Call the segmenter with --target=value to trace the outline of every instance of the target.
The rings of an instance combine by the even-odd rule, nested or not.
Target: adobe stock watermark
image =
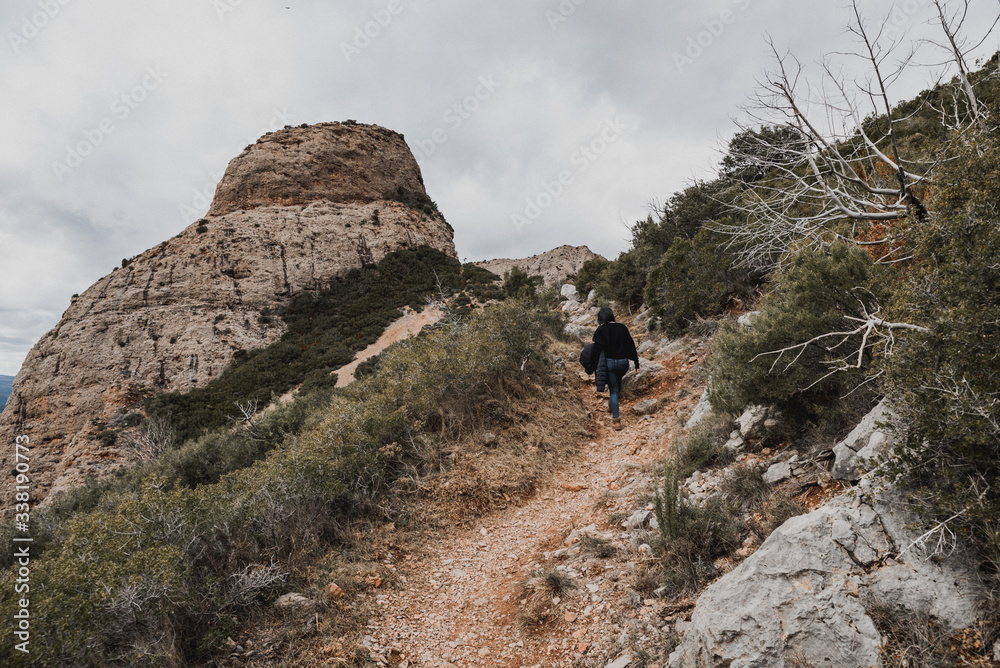
[[[613,119],[607,119],[598,133],[589,141],[579,146],[570,156],[569,163],[574,169],[562,169],[553,179],[543,181],[537,194],[526,199],[524,210],[511,214],[511,221],[519,234],[527,226],[533,224],[575,181],[577,175],[584,173],[607,152],[611,145],[620,138],[630,127],[617,116]]]
[[[209,179],[199,188],[192,188],[192,197],[189,202],[179,204],[179,212],[182,222],[186,224],[200,217],[204,211],[208,210],[214,198],[215,190],[225,173],[225,169],[209,174]],[[258,138],[270,132],[275,132],[293,123],[293,116],[284,106],[281,110],[273,109],[273,113],[267,124],[254,135],[247,139],[247,144],[251,145],[256,142]]]
[[[752,0],[730,0],[731,7],[723,9],[718,15],[701,22],[704,29],[688,37],[686,46],[682,52],[677,51],[673,52],[672,56],[678,71],[682,72],[687,66],[691,65],[705,53],[724,33],[727,27],[735,22],[739,13],[749,8]]]
[[[340,47],[345,59],[349,63],[354,58],[359,55],[392,24],[396,16],[402,13],[405,8],[400,0],[389,0],[384,9],[372,11],[370,20],[355,27],[353,37],[350,42],[341,42]]]
[[[909,26],[914,22],[915,18],[920,11],[928,6],[927,0],[920,1],[916,0],[906,0],[902,2],[894,3],[887,17],[881,36],[889,43],[903,36]]]
[[[569,19],[586,0],[561,0],[555,10],[546,10],[545,16],[552,31],[556,31],[560,25]]]
[[[8,40],[12,49],[16,54],[33,39],[57,17],[72,0],[40,0],[37,4],[38,10],[29,15],[22,18],[18,32],[11,31],[8,34]]]
[[[60,182],[69,174],[76,170],[117,128],[119,123],[123,122],[167,79],[168,73],[159,65],[146,67],[146,73],[138,84],[115,98],[110,105],[111,115],[105,117],[93,127],[82,131],[80,140],[65,147],[65,156],[61,162],[57,160],[52,162],[52,168],[55,175]]]
[[[244,0],[212,0],[212,5],[220,22],[225,20],[226,15],[233,12],[244,3]]]
[[[437,127],[424,139],[416,141],[412,148],[415,157],[419,163],[433,155],[441,145],[447,142],[452,133],[456,131],[474,114],[479,111],[483,103],[490,99],[500,86],[492,74],[487,76],[480,76],[477,81],[477,86],[471,94],[447,108],[441,117],[448,128]]]

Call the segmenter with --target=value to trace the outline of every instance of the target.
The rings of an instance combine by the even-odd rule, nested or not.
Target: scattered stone
[[[596,328],[590,327],[586,327],[570,323],[564,326],[563,333],[567,336],[584,343],[590,343]]]
[[[740,434],[745,438],[752,438],[758,435],[760,430],[767,416],[767,408],[764,406],[748,406],[742,415],[735,421],[738,423]]]
[[[487,446],[495,444],[497,441],[497,435],[491,432],[486,432],[483,436],[482,440],[483,444]]]
[[[633,410],[637,415],[644,416],[654,414],[660,405],[656,399],[647,399],[642,401],[638,402],[633,405]]]
[[[587,298],[587,302],[590,303],[594,302],[597,296],[596,290],[592,289],[588,294]]]
[[[724,448],[732,452],[739,452],[744,448],[746,444],[743,438],[739,436],[730,439],[724,444]]]
[[[708,387],[703,392],[699,400],[685,426],[687,429],[691,429],[705,420],[711,412],[711,406],[708,397]]]
[[[299,592],[292,592],[283,595],[277,599],[274,605],[280,608],[303,607],[311,606],[315,605],[315,602]]]
[[[325,594],[329,599],[334,600],[339,599],[344,597],[345,595],[344,591],[336,583],[330,582],[324,590]]]
[[[579,483],[565,483],[561,485],[564,490],[575,493],[587,488],[587,486]]]
[[[657,344],[653,340],[648,340],[641,343],[636,351],[641,355],[642,355],[656,347]]]
[[[578,616],[576,613],[571,612],[567,612],[564,617],[565,621],[569,623],[573,623],[577,620]]]
[[[572,299],[567,301],[562,305],[561,310],[565,312],[570,312],[577,311],[581,305],[578,301]]]
[[[660,364],[647,359],[640,356],[640,368],[634,378],[635,382],[639,382],[648,377],[652,377],[657,375],[663,371],[663,366]]]
[[[629,530],[633,531],[641,529],[645,526],[652,514],[649,510],[641,509],[636,511],[627,521],[626,525]]]
[[[577,300],[578,291],[574,285],[570,284],[565,284],[560,288],[560,293],[563,298],[567,300]]]
[[[763,476],[764,481],[771,485],[775,485],[792,477],[792,464],[789,462],[780,462],[770,466]]]
[[[633,660],[633,656],[626,654],[614,661],[606,665],[605,668],[625,668],[631,664]]]
[[[739,326],[746,328],[752,328],[754,320],[760,315],[760,311],[751,311],[743,314],[737,318],[737,322]]]

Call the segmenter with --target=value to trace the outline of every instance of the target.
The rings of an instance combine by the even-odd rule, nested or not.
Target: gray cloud
[[[835,3],[723,0],[695,3],[665,3],[648,0],[511,0],[507,2],[380,0],[352,3],[323,0],[179,0],[170,3],[61,0],[13,0],[0,7],[1,124],[9,129],[0,161],[0,373],[14,374],[31,343],[53,326],[71,298],[121,261],[171,236],[202,214],[228,161],[263,132],[285,125],[353,118],[402,131],[418,156],[429,192],[455,228],[459,255],[470,259],[531,255],[563,243],[585,244],[610,257],[627,248],[628,224],[646,216],[647,201],[666,198],[693,178],[708,176],[756,77],[770,64],[764,33],[810,62],[827,52],[851,48],[843,32],[849,15]],[[896,5],[916,8],[902,26],[920,34],[930,13],[922,0],[904,0]],[[899,90],[901,97],[919,90],[931,74],[919,72]],[[865,0],[863,5],[876,20],[886,3]],[[525,226],[516,222],[533,204],[539,211]],[[975,9],[984,15],[996,9],[984,0]]]

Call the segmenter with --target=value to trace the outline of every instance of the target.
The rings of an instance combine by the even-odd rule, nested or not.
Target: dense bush
[[[1000,530],[995,519],[1000,515],[1000,362],[997,352],[1000,331],[1000,144],[996,136],[979,138],[976,146],[968,146],[936,175],[933,216],[917,231],[913,264],[895,299],[890,319],[927,327],[929,332],[899,331],[892,357],[886,360],[890,396],[905,425],[901,445],[897,447],[891,473],[903,473],[934,518],[944,520],[959,514],[952,524],[969,530],[1000,570]]]
[[[504,275],[503,289],[506,297],[514,299],[535,299],[538,288],[542,285],[543,279],[540,275],[529,276],[524,270],[517,266],[512,266]]]
[[[672,336],[680,336],[694,319],[720,315],[728,304],[741,305],[751,300],[754,289],[750,274],[745,270],[735,267],[725,248],[727,238],[704,227],[692,239],[678,238],[662,256],[659,263],[649,275],[644,292],[645,302],[652,310],[651,326],[656,325]]]
[[[871,342],[867,342],[861,368],[835,372],[837,368],[856,362],[863,338],[861,334],[831,337],[804,347],[796,347],[824,334],[854,330],[858,324],[847,320],[844,316],[863,317],[866,312],[874,313],[887,281],[884,268],[876,266],[866,251],[839,241],[827,251],[800,251],[790,259],[786,270],[774,277],[770,290],[762,300],[759,314],[749,329],[726,324],[716,336],[708,363],[711,375],[710,400],[717,411],[734,413],[751,404],[771,405],[783,410],[792,420],[813,420],[837,405],[837,399],[863,382],[872,360]]]
[[[577,273],[575,284],[576,288],[580,294],[586,296],[591,290],[595,289],[602,275],[609,265],[609,261],[602,257],[596,257],[586,260]]]

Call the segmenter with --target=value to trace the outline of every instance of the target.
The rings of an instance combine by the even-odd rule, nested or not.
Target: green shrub
[[[576,277],[575,286],[580,294],[586,296],[592,290],[596,288],[609,264],[608,260],[602,257],[595,257],[585,261],[578,272]]]
[[[543,280],[542,276],[537,275],[529,276],[524,270],[517,266],[512,266],[504,275],[503,289],[507,298],[516,299],[535,299],[538,289],[542,284]]]
[[[997,203],[1000,199],[1000,141],[982,136],[975,146],[968,146],[936,173],[932,217],[916,231],[916,245],[912,267],[896,294],[889,319],[926,327],[928,332],[898,330],[893,355],[885,360],[890,397],[901,419],[900,441],[888,471],[890,476],[903,475],[914,497],[922,502],[930,522],[952,518],[950,529],[967,535],[1000,570],[1000,437],[1000,358],[997,353],[1000,330],[1000,232]]]
[[[630,251],[620,254],[615,261],[611,262],[603,272],[596,285],[596,289],[599,294],[607,299],[612,300],[629,311],[640,306],[643,299],[643,291],[645,287],[648,269],[640,263],[636,252]]]
[[[884,268],[875,265],[866,251],[839,241],[827,251],[801,250],[791,258],[785,271],[776,276],[770,290],[762,300],[759,314],[750,329],[726,324],[716,336],[708,363],[711,378],[710,399],[716,411],[734,413],[751,404],[776,406],[792,420],[814,420],[822,417],[826,409],[836,405],[837,399],[863,382],[872,360],[871,341],[867,341],[861,368],[837,372],[837,368],[855,363],[863,339],[862,334],[832,337],[804,347],[795,347],[821,335],[852,330],[858,326],[844,316],[863,317],[866,312],[874,313],[887,280]]]
[[[663,484],[657,492],[654,502],[654,510],[660,529],[660,538],[655,547],[665,574],[665,583],[673,594],[694,593],[718,574],[714,564],[716,558],[729,554],[740,545],[743,526],[734,507],[720,496],[709,497],[703,506],[694,505],[680,495],[680,474],[676,464],[666,466]]]
[[[644,291],[645,301],[652,309],[652,321],[671,336],[681,336],[693,320],[719,315],[731,300],[735,299],[742,303],[750,300],[753,290],[753,283],[748,272],[734,267],[725,250],[726,238],[704,227],[692,239],[678,238],[663,255],[659,263],[650,274]]]

